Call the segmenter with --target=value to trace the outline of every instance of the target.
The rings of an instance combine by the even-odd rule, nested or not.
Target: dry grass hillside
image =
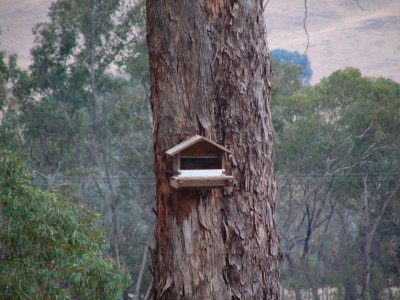
[[[37,23],[47,21],[47,16],[48,8],[53,1],[51,0],[0,0],[0,26],[1,30],[0,43],[0,49],[9,53],[14,53],[18,54],[20,64],[23,68],[27,68],[30,62],[30,49],[33,45],[34,37],[32,33],[32,29]]]
[[[400,0],[358,0],[364,10],[360,9],[354,0],[308,0],[308,18],[307,25],[310,36],[310,46],[308,52],[314,74],[312,81],[317,82],[323,77],[340,68],[351,66],[360,68],[363,74],[373,76],[385,76],[400,82]],[[30,60],[29,51],[33,44],[32,28],[36,23],[46,21],[47,9],[53,0],[0,0],[0,25],[2,32],[0,39],[0,49],[12,53],[18,53],[22,67],[27,68]],[[304,5],[304,0],[270,0],[266,9],[266,17],[268,28],[268,37],[270,49],[282,48],[304,52],[306,45],[306,36],[303,29]]]
[[[400,82],[400,0],[358,0],[363,10],[359,8],[355,0],[308,0],[308,13],[307,26],[310,38],[310,45],[307,53],[310,59],[314,75],[312,79],[314,83],[338,69],[350,66],[360,68],[364,75],[373,76],[384,76]],[[270,0],[266,10],[266,17],[268,28],[269,49],[281,48],[304,53],[307,43],[307,36],[303,29],[304,7],[304,0]]]

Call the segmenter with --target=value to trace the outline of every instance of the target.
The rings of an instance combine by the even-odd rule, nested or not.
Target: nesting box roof
[[[187,148],[201,141],[203,141],[207,142],[212,145],[221,150],[231,154],[232,152],[224,147],[204,137],[199,135],[196,135],[180,143],[167,151],[166,152],[167,155],[173,156]]]

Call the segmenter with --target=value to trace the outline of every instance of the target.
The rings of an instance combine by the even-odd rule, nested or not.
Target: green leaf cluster
[[[0,299],[72,299],[76,298],[85,299],[119,299],[122,292],[129,282],[129,278],[122,272],[117,271],[113,261],[103,257],[102,248],[103,242],[101,234],[96,225],[99,216],[89,212],[81,207],[73,205],[53,194],[40,191],[32,186],[32,177],[16,156],[6,150],[0,150]]]

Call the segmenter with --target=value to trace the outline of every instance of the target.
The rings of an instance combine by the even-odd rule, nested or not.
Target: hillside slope
[[[360,68],[363,74],[371,76],[384,76],[400,82],[400,0],[358,0],[364,10],[359,9],[355,0],[308,0],[308,17],[307,24],[310,40],[308,52],[314,74],[311,82],[316,83],[323,77],[338,69],[350,66]],[[0,0],[0,25],[2,32],[0,39],[0,49],[10,53],[18,53],[21,67],[27,68],[30,61],[29,51],[33,44],[32,27],[37,23],[47,21],[47,10],[53,0]],[[268,40],[270,50],[281,48],[304,53],[307,42],[307,38],[303,28],[304,8],[304,0],[270,0],[266,8],[265,15],[268,28]]]
[[[308,54],[314,74],[312,80],[313,84],[338,69],[346,67],[359,67],[364,75],[373,76],[386,76],[400,83],[400,0],[358,0],[364,10],[360,9],[354,0],[308,0],[308,13],[307,24],[310,40]],[[270,50],[281,48],[304,53],[307,43],[307,37],[303,27],[304,11],[304,2],[300,0],[270,0],[267,6],[265,15],[268,28],[268,40]]]
[[[1,30],[0,43],[0,50],[5,51],[10,54],[14,53],[18,54],[20,66],[26,69],[30,62],[30,49],[32,48],[34,41],[34,37],[32,33],[32,28],[38,23],[48,21],[47,15],[48,9],[53,0],[0,0],[0,26]]]

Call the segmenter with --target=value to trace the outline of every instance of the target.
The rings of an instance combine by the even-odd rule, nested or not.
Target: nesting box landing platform
[[[225,174],[225,168],[228,162],[228,154],[232,154],[232,152],[224,147],[204,137],[197,135],[195,135],[170,149],[165,153],[172,158],[173,170],[179,175],[173,176],[170,181],[171,186],[178,188],[190,187],[207,188],[220,187],[229,186],[235,177]]]

